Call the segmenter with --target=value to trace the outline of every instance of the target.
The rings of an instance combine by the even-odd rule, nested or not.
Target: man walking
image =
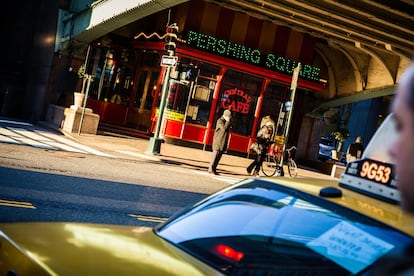
[[[216,170],[219,162],[224,152],[227,148],[228,135],[230,127],[231,114],[230,110],[225,110],[222,115],[217,121],[213,139],[211,160],[208,172],[211,174],[218,175]]]

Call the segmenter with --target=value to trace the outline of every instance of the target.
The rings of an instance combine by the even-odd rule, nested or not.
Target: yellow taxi
[[[383,255],[401,250],[406,245],[414,242],[414,218],[402,212],[398,206],[399,196],[391,162],[385,160],[386,152],[379,154],[369,144],[362,159],[348,164],[344,174],[339,181],[302,178],[249,178],[218,192],[183,210],[154,228],[76,223],[16,223],[0,224],[0,274],[7,275],[230,275],[369,275],[374,262]],[[382,134],[377,133],[373,138],[374,143]],[[389,123],[380,129],[387,128]]]

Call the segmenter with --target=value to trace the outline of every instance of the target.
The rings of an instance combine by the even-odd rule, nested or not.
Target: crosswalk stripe
[[[16,128],[10,127],[6,127],[8,128],[4,128],[0,129],[2,135],[6,136],[9,138],[21,143],[22,144],[30,145],[34,147],[42,148],[47,149],[51,149],[56,150],[57,148],[44,144],[32,139],[25,136],[21,134],[17,134],[16,132],[21,132],[25,130],[25,129]]]
[[[54,135],[53,138],[53,139],[65,144],[76,148],[92,154],[102,156],[109,157],[113,157],[113,156],[94,149],[83,145],[66,138],[62,137],[63,136]],[[47,133],[42,133],[47,136],[49,135],[53,135],[54,134]]]
[[[42,138],[45,142],[46,143],[50,145],[66,151],[81,153],[88,153],[88,152],[84,150],[78,149],[78,145],[75,146],[77,147],[67,145],[67,142],[71,140],[67,140],[55,141],[58,140],[60,136],[43,131],[34,129],[32,133],[33,136],[37,136]]]
[[[51,150],[52,149],[56,150],[59,149],[67,151],[82,153],[87,153],[84,151],[82,151],[72,147],[70,147],[65,144],[59,143],[44,136],[39,134],[37,134],[36,130],[32,131],[27,130],[22,128],[17,128],[7,127],[7,128],[17,132],[22,135],[46,145],[51,146]]]
[[[19,142],[9,137],[2,134],[2,130],[0,127],[0,142],[9,143],[17,144],[21,144],[21,142]]]
[[[55,134],[45,131],[37,129],[29,129],[18,127],[13,127],[9,126],[7,127],[0,127],[0,142],[8,143],[29,145],[34,147],[53,150],[62,150],[71,152],[82,153],[87,153],[101,156],[110,157],[114,156],[107,154],[86,146],[79,144],[71,140]],[[32,126],[27,124],[23,126]],[[9,123],[11,121],[5,121]]]

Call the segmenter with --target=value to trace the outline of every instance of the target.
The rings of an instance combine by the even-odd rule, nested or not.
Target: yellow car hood
[[[0,224],[0,274],[5,276],[8,271],[15,271],[19,275],[219,275],[220,273],[162,239],[155,234],[151,228],[127,226],[104,225],[69,223],[10,223],[8,224]]]

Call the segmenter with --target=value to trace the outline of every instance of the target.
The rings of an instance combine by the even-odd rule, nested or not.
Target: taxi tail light
[[[214,247],[215,251],[219,255],[227,258],[238,262],[244,257],[244,253],[240,251],[238,251],[229,246],[221,244],[218,245]]]

